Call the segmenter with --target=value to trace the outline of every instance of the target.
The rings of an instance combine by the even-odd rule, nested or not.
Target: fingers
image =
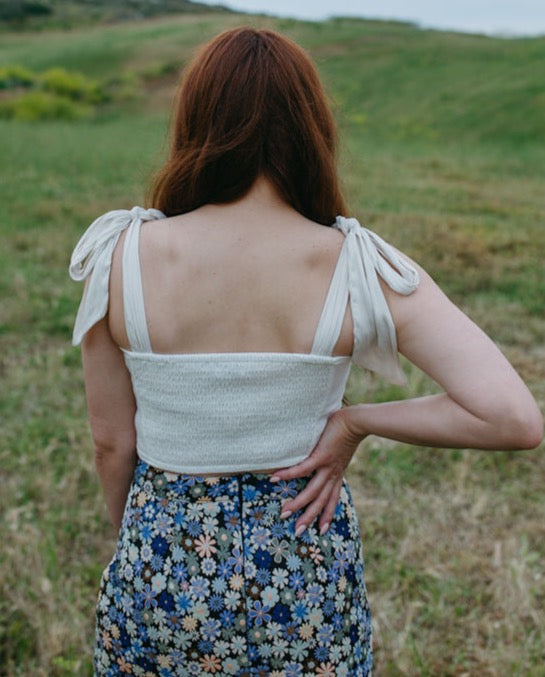
[[[298,519],[295,525],[295,532],[297,536],[301,535],[306,527],[312,523],[328,502],[331,491],[335,483],[335,479],[328,479],[323,488],[315,500],[310,503],[302,515]]]
[[[298,519],[295,525],[295,532],[298,537],[308,527],[321,512],[319,527],[320,534],[326,533],[334,517],[335,512],[339,499],[343,481],[342,478],[331,478],[326,481],[322,490],[314,501],[310,503],[304,513]]]
[[[329,495],[329,498],[323,511],[320,518],[320,533],[322,534],[326,532],[333,519],[334,515],[339,499],[342,486],[342,476],[336,483]]]
[[[293,514],[292,513],[301,509],[320,494],[323,489],[325,484],[328,479],[329,474],[327,470],[322,470],[317,472],[308,482],[303,490],[293,498],[286,500],[282,505],[282,511],[281,515],[290,516],[285,513]]]
[[[270,482],[276,482],[280,480],[288,480],[306,476],[312,472],[317,466],[316,459],[311,455],[298,464],[279,470],[275,470],[273,474],[270,478]]]

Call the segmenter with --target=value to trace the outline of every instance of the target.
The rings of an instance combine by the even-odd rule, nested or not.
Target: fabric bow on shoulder
[[[135,205],[131,210],[116,210],[110,211],[97,218],[87,229],[75,247],[70,260],[69,273],[73,280],[80,281],[89,278],[83,294],[74,325],[72,344],[78,345],[87,331],[106,314],[108,306],[108,293],[112,254],[121,233],[136,221],[140,222],[165,218],[165,214],[156,209],[144,209]]]
[[[395,327],[378,278],[378,274],[392,290],[402,295],[409,295],[417,288],[419,281],[418,271],[400,255],[398,251],[369,229],[361,227],[357,219],[338,216],[336,220],[335,227],[343,232],[347,240],[348,262],[348,283],[354,331],[353,363],[376,372],[391,382],[400,385],[405,385],[407,381],[399,362]]]

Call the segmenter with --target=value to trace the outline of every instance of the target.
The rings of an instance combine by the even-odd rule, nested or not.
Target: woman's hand
[[[330,417],[315,448],[307,458],[299,464],[274,472],[271,481],[287,480],[307,476],[314,471],[314,474],[303,491],[295,497],[284,502],[281,517],[285,518],[307,505],[306,509],[296,522],[296,535],[300,535],[309,524],[321,513],[320,524],[320,533],[325,533],[332,521],[341,490],[344,472],[359,444],[366,435],[356,434],[349,425],[348,407],[334,412]]]

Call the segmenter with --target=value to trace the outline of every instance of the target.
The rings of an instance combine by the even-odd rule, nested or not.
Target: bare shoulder
[[[317,265],[324,264],[329,266],[338,258],[345,239],[345,237],[342,232],[331,226],[325,226],[321,224],[310,221],[308,221],[304,239],[309,251],[309,261]]]
[[[264,211],[256,219],[254,215],[233,209],[207,205],[194,211],[143,224],[141,234],[146,249],[150,248],[167,256],[173,256],[179,251],[207,254],[227,252],[226,247],[230,247],[230,257],[236,253],[236,246],[241,250],[268,253],[272,260],[276,254],[283,257],[292,254],[300,257],[310,267],[328,265],[338,257],[345,236],[335,228],[314,222],[295,212],[280,214]]]

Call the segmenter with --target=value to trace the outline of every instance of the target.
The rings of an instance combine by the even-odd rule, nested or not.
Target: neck
[[[263,175],[259,175],[249,190],[240,201],[248,201],[248,203],[253,203],[257,206],[262,207],[275,207],[290,208],[289,206],[279,193],[273,183]]]
[[[231,216],[233,220],[243,222],[247,220],[251,221],[255,230],[257,223],[267,224],[266,215],[282,220],[289,216],[297,216],[302,219],[300,214],[285,201],[276,189],[273,183],[262,175],[258,177],[246,194],[236,201],[228,203],[210,203],[200,208],[201,213],[216,214],[221,211],[223,223],[229,221]]]

